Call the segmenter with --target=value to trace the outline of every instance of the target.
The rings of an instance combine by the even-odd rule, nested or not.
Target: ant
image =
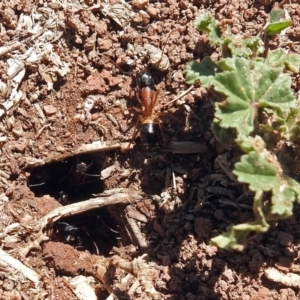
[[[140,120],[141,123],[140,132],[142,143],[147,145],[154,144],[157,140],[157,130],[160,125],[159,121],[157,117],[154,113],[154,108],[157,101],[158,96],[158,92],[155,87],[154,80],[151,73],[147,69],[136,76],[136,81],[138,89],[138,98],[137,96],[139,102],[143,108],[141,109],[134,107],[133,109],[141,113]],[[135,127],[135,131],[133,135],[133,139],[137,133]]]

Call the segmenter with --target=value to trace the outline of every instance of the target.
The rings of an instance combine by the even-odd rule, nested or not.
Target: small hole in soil
[[[49,195],[56,199],[63,205],[86,200],[93,198],[93,194],[97,194],[103,192],[104,183],[100,179],[100,175],[106,156],[102,153],[97,154],[93,153],[69,158],[65,160],[26,170],[29,172],[28,181],[28,186],[34,193],[36,197],[41,197],[45,195]],[[118,220],[111,215],[108,208],[103,208],[90,211],[69,217],[63,218],[56,222],[48,233],[51,240],[69,244],[80,251],[88,251],[93,254],[108,255],[114,246],[117,246],[120,236],[124,236],[117,225]]]
[[[92,197],[92,194],[94,194],[103,192],[103,181],[100,180],[100,173],[102,169],[104,159],[104,155],[85,155],[72,157],[60,162],[56,162],[27,170],[31,174],[28,178],[28,185],[31,191],[33,191],[36,197],[41,197],[44,195],[49,195],[58,200],[63,205],[70,203],[86,200]]]
[[[110,215],[110,214],[106,208],[102,208],[91,212],[88,212],[78,215],[61,219],[54,224],[52,238],[53,241],[57,241],[69,244],[73,246],[80,251],[88,251],[93,254],[98,254],[107,256],[114,246],[117,246],[118,239],[120,235],[114,219]]]

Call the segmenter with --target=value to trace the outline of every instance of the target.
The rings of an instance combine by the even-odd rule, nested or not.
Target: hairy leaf
[[[242,156],[241,161],[235,164],[235,169],[233,172],[238,178],[239,182],[248,183],[251,191],[269,191],[276,186],[280,185],[280,178],[274,165],[268,161],[265,154],[254,151]]]
[[[227,59],[228,63],[227,65],[232,66],[233,70],[216,74],[214,84],[215,90],[227,96],[227,99],[223,102],[218,104],[216,110],[216,116],[220,121],[220,126],[227,128],[236,128],[239,134],[249,135],[254,130],[254,120],[258,107],[274,107],[283,110],[287,110],[294,105],[294,97],[290,89],[291,80],[288,75],[283,74],[280,68],[273,68],[259,61],[250,61],[244,58],[236,57]]]
[[[206,32],[208,33],[208,37],[210,42],[212,46],[222,43],[221,34],[216,20],[209,12],[205,12],[197,17],[195,21],[194,20],[194,25],[197,30]]]
[[[223,57],[232,57],[237,56],[241,57],[250,58],[258,55],[263,53],[264,49],[262,41],[257,37],[253,37],[245,38],[240,35],[234,36],[230,36],[225,37],[222,45],[222,49]]]
[[[275,49],[277,50],[272,50],[268,51],[268,55],[266,59],[266,62],[269,66],[277,68],[278,67],[283,69],[284,67],[289,70],[295,73],[299,73],[300,63],[300,55],[296,53],[290,53],[286,54],[282,49]]]
[[[197,81],[200,81],[203,86],[207,86],[208,87],[212,85],[213,83],[213,79],[216,71],[220,69],[209,57],[205,57],[200,63],[196,61],[190,61],[186,66],[186,68],[184,72],[186,76],[186,80],[188,84],[193,84]]]

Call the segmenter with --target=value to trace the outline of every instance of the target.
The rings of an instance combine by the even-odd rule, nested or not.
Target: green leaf
[[[227,58],[227,65],[234,69],[230,71],[226,71],[222,73],[217,73],[215,77],[214,84],[215,90],[227,96],[226,100],[217,104],[215,117],[220,120],[220,126],[227,128],[236,128],[239,134],[248,135],[254,130],[254,119],[257,113],[258,107],[273,107],[282,110],[287,110],[295,104],[294,97],[290,89],[291,81],[290,77],[282,72],[281,68],[273,68],[260,61],[250,61],[244,58],[235,57],[233,58]]]
[[[262,126],[261,127],[264,134],[268,134],[272,135],[273,132],[280,133],[281,137],[281,140],[285,140],[289,144],[292,142],[299,143],[300,139],[300,107],[299,106],[291,108],[289,111],[284,111],[284,112],[276,110],[270,109],[265,109],[268,114],[268,123]]]
[[[248,235],[249,235],[250,231],[246,232],[236,232],[230,227],[229,229],[228,227],[228,232],[222,233],[224,234],[215,237],[210,240],[211,244],[225,250],[231,250],[242,251],[244,248],[245,243]]]
[[[246,153],[253,151],[261,152],[265,150],[265,143],[261,137],[257,135],[254,137],[248,136],[244,136],[240,135],[236,141],[236,142],[242,150]]]
[[[266,25],[265,30],[266,34],[269,35],[273,35],[278,34],[282,31],[288,27],[292,24],[292,21],[288,18],[285,15],[285,11],[281,9],[273,8],[270,13],[269,23]]]
[[[209,58],[211,57],[205,57],[200,63],[196,61],[190,61],[186,66],[184,73],[186,76],[186,80],[188,84],[193,84],[197,81],[200,81],[203,86],[208,87],[212,85],[213,81],[216,71],[220,70],[220,68]]]
[[[290,53],[292,54],[288,54],[284,62],[286,68],[295,73],[299,73],[300,63],[300,55],[296,53]]]
[[[251,231],[260,232],[266,232],[270,226],[266,223],[262,223],[259,221],[254,221],[252,222],[246,223],[228,227],[226,232],[218,236],[211,239],[211,244],[223,249],[228,250],[233,250],[240,251],[244,250],[245,245],[247,240],[247,238]]]
[[[220,68],[224,71],[229,71],[236,70],[236,67],[235,60],[230,58],[222,58],[217,62],[216,63],[219,67]]]
[[[269,20],[270,23],[273,23],[281,21],[285,16],[284,10],[276,8],[273,8],[270,13]]]
[[[263,193],[260,191],[255,193],[254,203],[253,208],[255,214],[257,218],[257,220],[250,222],[233,226],[228,227],[226,232],[221,235],[211,239],[212,244],[224,249],[230,250],[232,249],[240,251],[243,250],[248,236],[250,232],[254,231],[255,232],[265,232],[268,230],[269,226],[265,218],[263,211],[263,203],[262,199]]]
[[[268,161],[265,154],[253,151],[241,157],[241,161],[235,164],[235,168],[233,172],[238,178],[238,182],[249,184],[249,189],[253,191],[270,191],[276,186],[280,185],[280,178],[274,165]]]
[[[273,188],[272,202],[271,213],[275,215],[278,215],[287,217],[291,215],[292,213],[293,207],[293,203],[295,199],[295,192],[287,186],[280,185],[278,186]]]
[[[274,50],[270,50],[268,51],[268,55],[266,59],[266,62],[269,66],[274,67],[286,68],[294,73],[299,73],[300,63],[300,55],[296,53],[286,53],[281,49],[278,49]]]
[[[284,174],[275,156],[266,150],[267,149],[262,150],[263,144],[259,143],[260,137],[253,138],[246,138],[243,143],[240,139],[239,143],[244,149],[249,150],[248,154],[242,156],[241,161],[235,164],[235,168],[233,172],[237,177],[239,182],[249,184],[249,189],[257,193],[255,200],[254,211],[257,218],[261,219],[261,223],[263,223],[264,218],[271,219],[277,216],[277,219],[290,216],[292,214],[293,202],[300,199],[300,187],[299,183]],[[272,192],[271,205],[263,214],[261,199],[258,197],[261,192]],[[251,152],[251,145],[253,150]]]
[[[222,43],[222,41],[220,31],[216,20],[209,12],[205,12],[197,17],[195,21],[194,20],[194,25],[197,30],[207,32],[208,34],[208,38],[212,46],[213,45],[214,46]]]
[[[284,62],[286,58],[286,55],[282,49],[277,49],[275,50],[269,50],[268,53],[266,60],[266,62],[269,66],[277,68],[279,68],[279,67],[283,69],[284,67]]]
[[[224,40],[222,45],[222,49],[223,57],[232,57],[236,56],[248,58],[255,57],[264,52],[264,47],[262,42],[260,38],[256,37],[252,37],[246,38],[240,35],[235,35],[237,36],[227,36]]]
[[[278,34],[282,31],[288,27],[292,24],[292,21],[290,20],[286,21],[284,21],[270,24],[266,27],[266,31],[267,35],[273,35]]]
[[[283,176],[281,184],[273,188],[272,204],[271,211],[272,214],[287,217],[291,215],[292,215],[293,209],[293,202],[297,199],[299,202],[300,188],[299,183],[292,179],[287,176]]]

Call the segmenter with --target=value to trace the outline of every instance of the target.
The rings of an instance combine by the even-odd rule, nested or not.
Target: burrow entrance
[[[92,198],[96,195],[103,192],[104,188],[104,183],[101,179],[100,175],[107,159],[105,153],[96,153],[80,155],[68,158],[62,161],[51,163],[26,170],[29,174],[27,182],[28,186],[37,198],[49,195],[54,198],[63,205],[84,201]],[[66,243],[74,246],[77,250],[88,251],[93,254],[107,255],[111,251],[112,247],[117,246],[121,239],[124,246],[123,224],[121,215],[112,210],[120,208],[112,206],[108,208],[103,208],[61,219],[54,224],[52,230],[48,232],[51,240]],[[126,241],[129,238],[125,237]]]

